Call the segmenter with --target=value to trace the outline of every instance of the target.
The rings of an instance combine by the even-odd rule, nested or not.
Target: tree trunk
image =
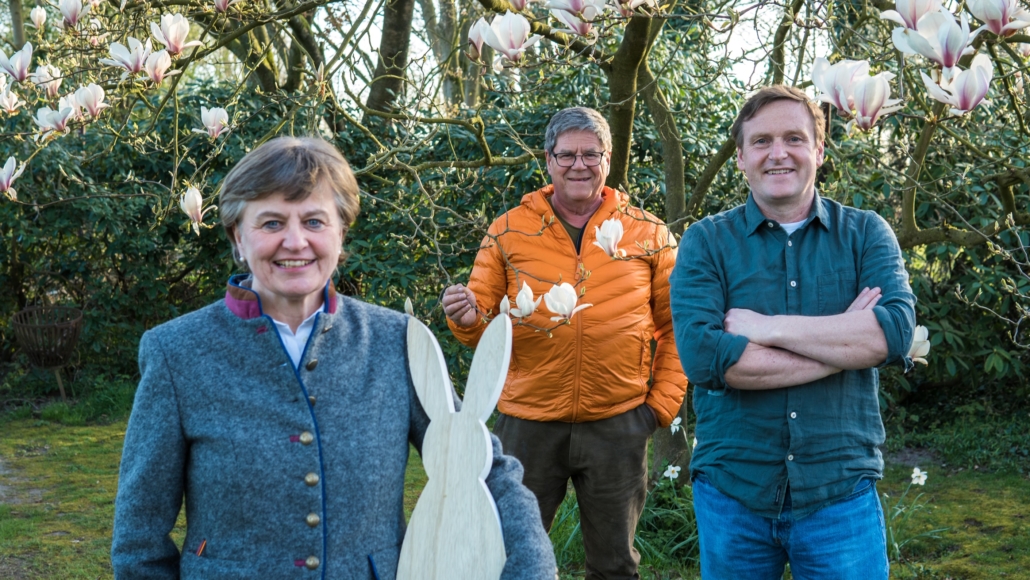
[[[443,76],[443,97],[449,109],[456,109],[463,99],[460,70],[461,62],[459,48],[462,44],[456,34],[458,30],[458,14],[454,0],[439,0],[439,12],[433,0],[419,0],[424,21],[428,32],[432,51]]]
[[[658,86],[646,60],[641,65],[638,72],[638,85],[653,122],[658,131],[662,145],[664,176],[666,190],[665,201],[666,214],[665,219],[671,230],[678,235],[683,232],[683,224],[679,220],[685,217],[686,206],[684,176],[684,159],[681,139],[668,103]]]
[[[11,24],[14,40],[14,45],[16,50],[20,50],[24,45],[26,40],[24,24],[25,18],[21,0],[9,0],[10,13],[11,17]]]
[[[391,0],[385,7],[379,56],[375,74],[366,103],[367,108],[377,111],[393,112],[396,102],[403,92],[405,69],[407,65],[415,0]],[[366,113],[362,122],[367,125],[371,122],[370,115]]]
[[[633,16],[626,27],[622,42],[610,64],[605,70],[609,87],[609,120],[612,136],[612,156],[610,172],[606,183],[609,187],[629,189],[628,170],[636,101],[638,71],[648,50],[652,19],[648,17]]]

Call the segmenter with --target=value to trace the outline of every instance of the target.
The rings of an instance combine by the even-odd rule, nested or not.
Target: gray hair
[[[547,127],[545,135],[545,151],[552,152],[560,135],[566,132],[579,130],[591,132],[596,135],[605,151],[611,151],[612,147],[611,132],[607,121],[598,111],[585,107],[572,107],[561,110],[552,117]]]
[[[354,222],[359,212],[359,188],[355,177],[347,161],[333,145],[318,137],[279,137],[268,141],[246,155],[230,171],[223,182],[219,198],[219,206],[221,221],[235,249],[233,232],[248,202],[265,198],[275,194],[282,194],[287,201],[305,200],[318,186],[325,184],[331,189],[336,207],[341,218],[344,234]]]

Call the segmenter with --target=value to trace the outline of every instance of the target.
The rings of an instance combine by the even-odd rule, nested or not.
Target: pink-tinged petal
[[[908,25],[904,19],[901,14],[894,10],[882,11],[879,18],[885,19],[907,27]]]
[[[925,87],[932,98],[940,102],[954,106],[958,105],[957,104],[950,94],[945,91],[924,73],[920,73]]]

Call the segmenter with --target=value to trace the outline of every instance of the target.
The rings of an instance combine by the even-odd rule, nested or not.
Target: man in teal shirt
[[[671,281],[671,301],[676,341],[685,372],[695,388],[693,401],[697,417],[697,444],[691,466],[701,550],[702,576],[707,579],[780,579],[788,561],[795,579],[887,579],[888,573],[883,516],[874,486],[884,467],[879,449],[885,437],[878,405],[878,366],[895,363],[911,368],[907,354],[913,337],[915,300],[896,238],[887,223],[876,213],[849,208],[819,196],[815,189],[816,172],[823,162],[825,121],[819,108],[799,89],[777,86],[761,89],[744,104],[731,130],[737,144],[737,163],[752,188],[746,204],[694,223],[684,235]]]

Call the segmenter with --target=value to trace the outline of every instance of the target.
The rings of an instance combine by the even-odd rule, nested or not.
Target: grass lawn
[[[0,578],[14,580],[43,578],[82,579],[110,578],[111,572],[108,559],[119,458],[126,423],[86,426],[68,426],[36,420],[18,420],[0,424]],[[892,564],[892,578],[979,579],[1030,578],[1030,483],[1024,475],[945,469],[927,455],[899,456],[889,465],[880,488],[891,504],[905,491],[914,462],[930,474],[924,487],[912,486],[904,502],[907,507],[920,492],[919,502],[930,506],[916,512],[900,531],[900,540],[934,529],[947,528],[938,538],[919,538],[904,546],[902,562]],[[426,479],[417,455],[413,455],[408,472],[406,508],[410,512]],[[681,576],[644,571],[647,578],[676,578]],[[572,569],[566,570],[565,578],[581,577]],[[893,524],[900,526],[901,516]]]

